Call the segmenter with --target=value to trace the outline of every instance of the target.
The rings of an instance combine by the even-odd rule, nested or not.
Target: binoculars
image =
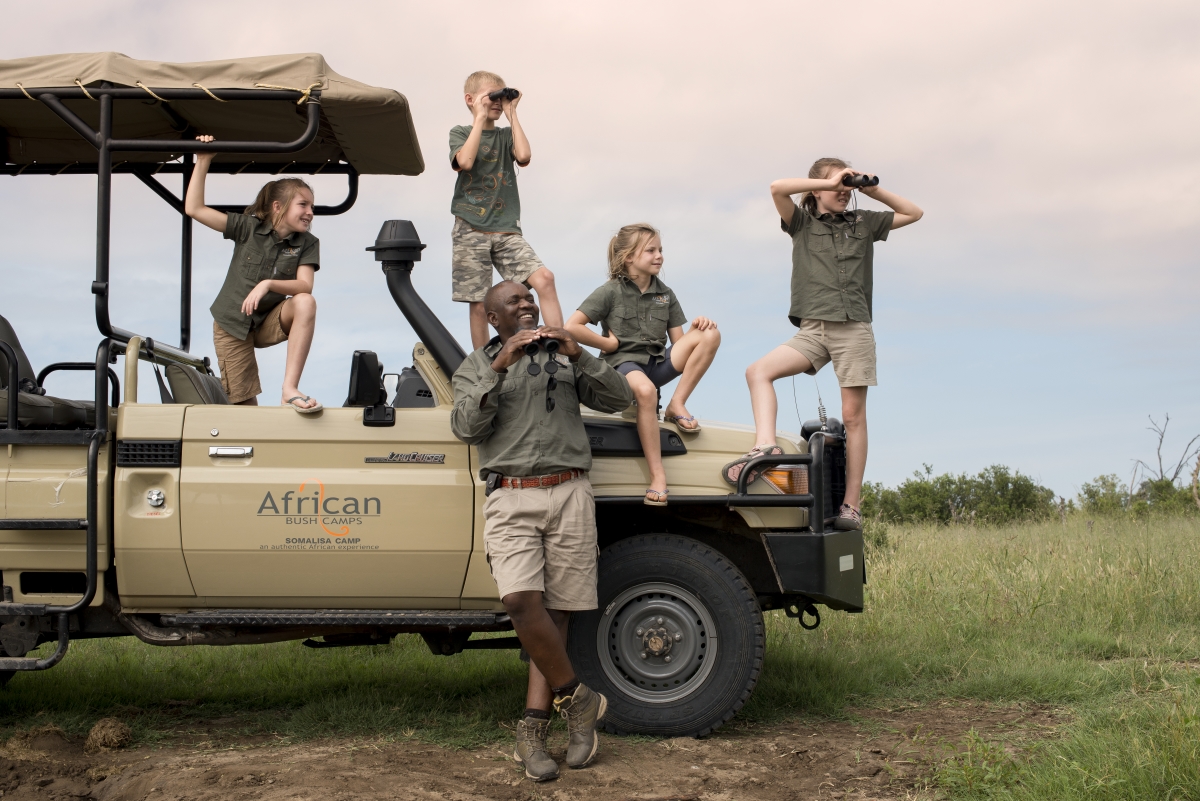
[[[517,98],[520,94],[518,90],[510,87],[504,87],[504,88],[490,92],[488,95],[489,99],[493,101],[512,100]]]
[[[875,186],[879,184],[879,176],[857,175],[847,175],[842,177],[842,183],[844,186],[857,187],[864,187]]]
[[[524,347],[524,353],[533,359],[542,348],[552,356],[558,352],[560,347],[560,341],[553,339],[546,339],[528,343]],[[546,373],[552,374],[558,371],[560,365],[552,359],[545,364]],[[538,375],[542,369],[536,362],[532,361],[526,368],[530,375]]]

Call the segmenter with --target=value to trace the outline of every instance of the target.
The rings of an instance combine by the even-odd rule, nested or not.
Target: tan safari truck
[[[116,54],[77,54],[0,62],[0,150],[10,177],[95,173],[98,187],[95,307],[100,339],[35,372],[8,321],[0,321],[0,680],[57,665],[73,639],[130,635],[155,646],[210,646],[300,640],[314,648],[383,645],[399,634],[420,633],[435,654],[520,646],[512,630],[487,566],[482,539],[484,490],[476,453],[450,433],[451,376],[466,355],[410,284],[423,247],[411,222],[387,221],[370,250],[398,307],[419,338],[410,367],[385,376],[373,352],[352,353],[347,405],[302,418],[288,408],[229,406],[206,358],[191,353],[191,223],[181,207],[196,151],[217,152],[212,172],[231,174],[338,174],[348,176],[349,194],[339,206],[317,206],[316,214],[341,214],[354,204],[359,174],[416,175],[424,166],[405,97],[340,77],[316,54],[193,64],[144,63]],[[818,608],[861,612],[865,577],[862,534],[828,529],[844,488],[844,447],[838,421],[806,425],[802,441],[781,441],[788,454],[765,458],[765,477],[730,491],[719,469],[753,445],[749,430],[709,423],[694,437],[662,424],[662,446],[673,495],[665,509],[642,504],[648,474],[632,418],[583,412],[592,447],[601,554],[598,610],[573,615],[568,647],[582,679],[611,699],[606,725],[613,732],[703,736],[729,719],[749,697],[760,674],[765,644],[763,610],[784,609],[808,629],[820,623]],[[117,327],[109,319],[109,297],[130,288],[109,277],[109,235],[113,176],[136,177],[182,215],[181,321],[177,346]],[[47,394],[62,370],[94,373],[94,396],[74,401]],[[157,387],[138,387],[138,360],[154,361]],[[199,131],[217,135],[214,143],[196,143]]]

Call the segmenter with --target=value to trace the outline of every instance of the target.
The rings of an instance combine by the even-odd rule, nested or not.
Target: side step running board
[[[434,629],[459,628],[477,631],[505,631],[511,629],[511,622],[507,613],[472,610],[355,610],[337,609],[313,610],[278,609],[217,609],[160,615],[164,626],[242,626],[249,627],[272,626],[317,626],[322,627],[375,626],[415,631]]]

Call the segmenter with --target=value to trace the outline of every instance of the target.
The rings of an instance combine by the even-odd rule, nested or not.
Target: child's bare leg
[[[711,364],[720,345],[721,336],[717,328],[710,328],[703,331],[693,328],[671,346],[671,364],[682,373],[673,395],[664,412],[668,416],[691,416],[686,408],[686,402]]]
[[[662,493],[668,488],[661,453],[661,436],[657,416],[657,389],[649,378],[642,372],[636,370],[629,373],[626,377],[637,403],[637,427],[650,475],[649,488]],[[655,495],[651,500],[662,500]]]
[[[547,326],[562,327],[564,322],[563,315],[558,297],[553,274],[548,268],[542,267],[529,276],[526,283],[536,292],[541,313],[542,323]]]
[[[315,330],[316,304],[315,298],[311,294],[303,293],[286,299],[281,310],[280,319],[281,327],[288,336],[284,378],[281,402],[286,404],[288,399],[297,396],[305,397],[298,386],[311,346]],[[295,405],[311,408],[317,405],[317,401],[311,399],[307,401],[297,401]]]
[[[866,411],[867,386],[841,387],[843,422],[846,428],[847,444],[846,488],[844,502],[858,509],[861,504],[861,489],[864,478],[868,447]]]
[[[776,445],[777,401],[773,384],[776,379],[806,372],[812,368],[811,362],[800,352],[786,345],[780,345],[746,369],[746,379],[750,392],[756,432],[755,445]]]
[[[477,349],[483,346],[490,340],[488,323],[483,302],[469,302],[469,323],[473,349]]]

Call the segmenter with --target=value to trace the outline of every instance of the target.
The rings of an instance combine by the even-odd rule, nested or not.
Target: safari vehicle
[[[436,655],[474,648],[519,648],[516,636],[474,634],[512,631],[485,560],[478,455],[450,433],[451,377],[465,352],[415,292],[410,279],[424,248],[410,222],[389,220],[360,258],[379,261],[384,283],[418,337],[411,367],[384,377],[374,352],[352,353],[347,405],[304,417],[285,407],[229,406],[206,358],[193,354],[191,337],[191,220],[183,215],[179,345],[113,326],[108,298],[122,286],[110,278],[109,241],[112,178],[131,174],[180,213],[196,151],[217,152],[211,171],[229,174],[339,174],[348,177],[349,195],[337,206],[317,206],[317,215],[342,214],[354,205],[359,174],[416,175],[425,168],[405,97],[338,76],[315,54],[192,64],[141,62],[116,54],[83,54],[0,62],[0,148],[8,176],[96,174],[98,187],[95,303],[99,342],[34,373],[12,328],[0,325],[0,572],[0,668],[5,682],[17,672],[49,669],[64,659],[71,639],[128,636],[159,646],[254,644],[296,639],[318,648],[385,644],[400,633],[420,633]],[[809,629],[819,624],[818,607],[861,612],[865,577],[862,534],[827,529],[844,491],[844,447],[838,422],[806,425],[805,440],[781,443],[788,453],[756,460],[769,468],[762,479],[729,492],[719,469],[753,445],[749,431],[710,423],[695,437],[662,424],[662,445],[673,494],[665,509],[642,504],[648,477],[633,419],[583,411],[592,446],[601,548],[598,611],[573,615],[568,648],[584,682],[608,694],[610,731],[702,736],[728,720],[748,698],[760,674],[765,642],[762,611],[781,608]],[[45,394],[63,369],[94,372],[94,397],[74,401]],[[154,361],[161,403],[139,402],[138,360]],[[169,175],[182,184],[179,196],[160,182]],[[217,135],[213,143],[195,142],[198,131]]]

